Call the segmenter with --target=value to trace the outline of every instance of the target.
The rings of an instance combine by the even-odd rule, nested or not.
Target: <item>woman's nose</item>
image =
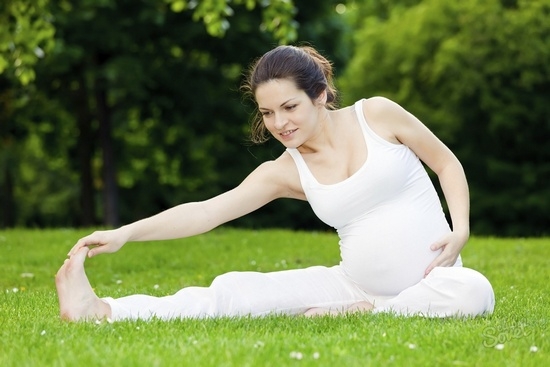
[[[278,130],[282,130],[286,124],[287,122],[287,118],[282,114],[276,114],[275,117],[275,122],[274,127]]]

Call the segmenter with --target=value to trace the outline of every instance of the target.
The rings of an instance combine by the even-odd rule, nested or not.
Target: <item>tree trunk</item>
[[[88,227],[95,224],[95,206],[92,170],[93,142],[93,135],[91,124],[91,115],[89,105],[88,95],[84,78],[84,74],[81,70],[79,73],[79,87],[75,92],[74,96],[79,133],[77,140],[77,148],[80,176],[80,208],[81,206],[79,225]]]
[[[115,227],[119,226],[118,195],[116,173],[116,167],[113,144],[111,120],[111,111],[108,105],[106,87],[106,81],[96,76],[95,91],[96,106],[99,123],[99,136],[102,152],[102,159],[103,163],[102,168],[103,185],[104,223],[106,226]]]
[[[3,187],[3,191],[0,196],[3,198],[2,209],[2,216],[0,219],[0,225],[6,227],[15,227],[15,208],[14,189],[12,171],[11,171],[8,163],[5,167]]]

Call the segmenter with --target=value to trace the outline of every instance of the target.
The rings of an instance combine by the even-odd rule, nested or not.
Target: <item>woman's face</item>
[[[255,97],[257,103],[265,125],[270,133],[287,148],[297,148],[301,146],[318,133],[318,122],[321,111],[325,109],[321,103],[314,104],[307,94],[302,90],[297,89],[293,81],[286,79],[275,79],[266,82],[258,86],[256,90]]]

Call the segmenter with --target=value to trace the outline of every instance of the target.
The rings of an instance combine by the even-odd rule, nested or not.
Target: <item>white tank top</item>
[[[439,253],[430,250],[430,245],[450,231],[435,189],[418,157],[406,145],[390,143],[376,134],[369,126],[363,115],[361,99],[353,105],[367,145],[367,159],[357,172],[345,180],[335,184],[321,184],[316,180],[298,150],[292,148],[286,149],[293,158],[298,169],[303,190],[313,210],[322,221],[336,229],[340,238],[341,266],[344,272],[366,292],[372,295],[388,296],[395,295],[420,281],[423,277],[426,268]],[[455,266],[461,265],[460,257]]]

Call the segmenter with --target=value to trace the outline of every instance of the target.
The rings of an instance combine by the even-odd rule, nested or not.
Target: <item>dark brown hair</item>
[[[323,91],[327,91],[327,107],[331,109],[335,108],[337,93],[333,83],[333,77],[332,64],[316,50],[309,46],[279,46],[261,56],[250,68],[248,75],[241,88],[249,98],[254,99],[257,88],[262,84],[271,80],[284,79],[293,81],[298,89],[304,91],[313,102]],[[257,109],[251,127],[251,141],[255,143],[262,143],[269,139],[269,134],[263,122],[261,115]]]

